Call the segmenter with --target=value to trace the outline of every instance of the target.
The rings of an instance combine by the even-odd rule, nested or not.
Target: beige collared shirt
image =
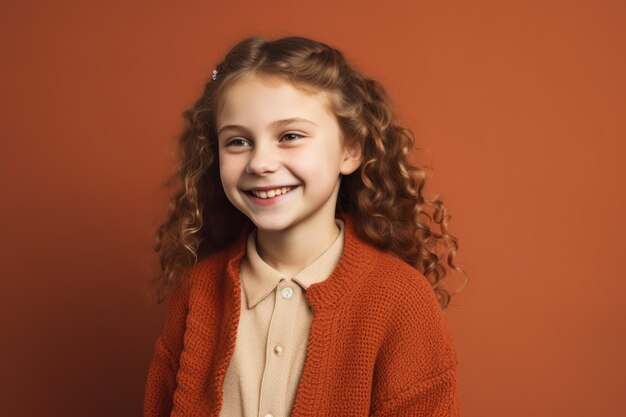
[[[336,222],[340,229],[340,234],[331,246],[318,258],[291,278],[283,275],[261,259],[256,249],[256,228],[251,232],[247,240],[246,254],[241,263],[241,310],[235,348],[225,376],[223,387],[223,405],[219,417],[287,417],[291,415],[297,388],[304,366],[307,344],[313,313],[305,296],[306,289],[312,284],[323,281],[332,273],[341,256],[344,242],[344,222],[336,217]]]

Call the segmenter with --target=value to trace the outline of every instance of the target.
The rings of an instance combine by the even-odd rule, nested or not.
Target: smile
[[[298,186],[292,186],[290,187],[286,187],[278,188],[273,190],[261,191],[250,190],[249,192],[258,198],[265,199],[269,199],[273,198],[277,196],[286,194]]]

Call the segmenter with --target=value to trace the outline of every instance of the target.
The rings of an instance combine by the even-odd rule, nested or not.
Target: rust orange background
[[[201,91],[203,83],[229,46],[246,35],[259,34],[273,38],[295,34],[309,36],[334,45],[367,74],[380,80],[388,88],[403,123],[413,129],[419,145],[430,150],[434,172],[431,190],[442,195],[452,217],[450,229],[461,240],[458,261],[469,273],[472,280],[446,313],[457,344],[463,413],[468,417],[587,416],[626,416],[623,391],[626,387],[624,280],[625,219],[625,11],[623,1],[319,1],[298,4],[294,2],[12,1],[0,5],[1,176],[2,214],[2,375],[3,415],[36,416],[140,416],[146,370],[166,311],[143,297],[144,285],[158,264],[150,247],[154,230],[162,220],[168,204],[159,186],[176,164],[175,138],[182,125],[181,114]]]

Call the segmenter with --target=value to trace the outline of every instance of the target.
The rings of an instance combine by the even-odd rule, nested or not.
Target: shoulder
[[[188,304],[190,299],[203,293],[210,292],[215,293],[215,290],[222,280],[220,278],[225,272],[229,257],[229,247],[206,255],[202,258],[186,272],[180,283],[170,292],[171,304]]]
[[[227,248],[211,253],[200,259],[192,269],[191,274],[193,276],[197,276],[207,272],[215,272],[218,270],[225,268],[228,261],[228,256],[230,248]]]
[[[228,264],[237,254],[239,247],[238,240],[227,247],[208,254],[201,258],[191,269],[188,275],[188,277],[192,286],[196,285],[200,282],[205,282],[207,277],[215,277],[225,273]],[[214,282],[216,280],[210,280],[210,282]]]
[[[377,296],[381,296],[395,307],[401,306],[406,307],[417,304],[431,310],[439,306],[433,287],[427,278],[418,270],[404,261],[395,254],[378,250],[377,254],[365,281],[366,290],[372,292]]]
[[[451,335],[441,308],[431,284],[421,272],[401,259],[395,254],[380,251],[361,289],[361,295],[363,308],[375,307],[380,325],[385,328],[384,332],[392,339],[408,334],[418,344],[422,346],[430,345],[437,350],[442,349],[449,351],[452,343]]]

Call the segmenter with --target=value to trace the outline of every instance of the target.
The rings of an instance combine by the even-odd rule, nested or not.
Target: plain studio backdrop
[[[625,219],[625,3],[621,1],[375,1],[255,2],[67,1],[4,1],[0,6],[1,177],[2,295],[1,391],[4,416],[138,416],[141,412],[145,378],[157,335],[162,328],[165,310],[144,297],[145,284],[158,266],[152,249],[153,234],[167,211],[166,193],[158,187],[174,169],[177,157],[175,139],[182,126],[181,114],[199,94],[217,62],[234,42],[253,33],[273,38],[291,35],[304,35],[336,46],[365,73],[386,85],[403,123],[414,131],[418,145],[427,149],[434,171],[430,190],[443,198],[451,215],[450,231],[460,239],[458,262],[472,277],[466,289],[453,300],[446,315],[458,349],[460,386],[465,417],[587,416],[614,417],[626,415],[623,390],[626,386],[624,281]]]

